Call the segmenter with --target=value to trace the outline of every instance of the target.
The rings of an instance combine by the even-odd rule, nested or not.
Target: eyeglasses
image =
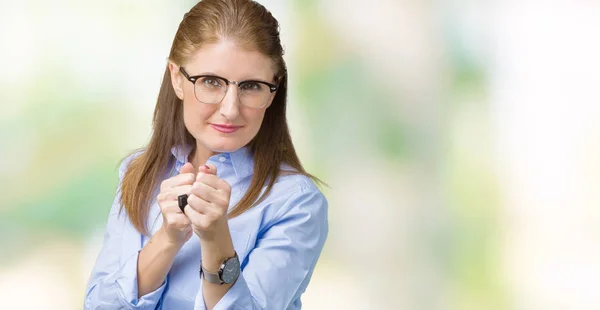
[[[233,84],[238,86],[238,97],[241,104],[247,107],[259,109],[265,107],[268,103],[273,93],[279,89],[277,85],[271,84],[263,81],[249,80],[237,82],[228,80],[219,76],[211,75],[202,75],[190,76],[183,67],[180,67],[180,71],[187,80],[194,84],[194,93],[197,100],[202,103],[209,104],[217,104],[221,102],[226,95],[229,88],[229,84]]]

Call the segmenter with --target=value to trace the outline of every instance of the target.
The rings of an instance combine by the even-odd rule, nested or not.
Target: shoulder
[[[305,175],[300,173],[294,168],[287,164],[283,163],[280,166],[280,171],[278,176],[275,182],[275,186],[285,187],[292,190],[309,191],[320,191],[318,187],[313,180],[309,177]]]
[[[305,192],[320,192],[319,188],[311,178],[305,175],[301,174],[294,170],[282,169],[281,173],[276,180],[274,187],[279,187],[289,192],[296,192],[300,191]]]
[[[303,243],[299,240],[311,240],[319,242],[310,244],[322,244],[328,233],[328,202],[325,196],[309,176],[298,174],[289,174],[278,177],[278,178],[269,197],[260,230],[264,232],[269,230],[274,227],[284,227],[283,229],[291,234],[295,232],[300,234],[294,236],[295,244]]]
[[[269,196],[275,201],[277,201],[278,209],[274,218],[280,217],[288,213],[296,213],[298,212],[316,214],[326,214],[328,203],[326,197],[315,183],[310,177],[294,172],[285,172],[278,177]]]

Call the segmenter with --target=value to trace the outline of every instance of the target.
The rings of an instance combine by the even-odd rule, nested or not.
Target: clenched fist
[[[161,228],[165,233],[170,243],[180,247],[191,238],[193,232],[190,219],[181,211],[178,205],[178,196],[185,194],[189,195],[192,189],[192,185],[196,179],[195,170],[191,163],[187,162],[180,170],[179,174],[163,181],[160,187],[160,192],[157,197],[157,201],[160,207],[163,218],[163,223]]]
[[[202,240],[212,240],[218,231],[228,231],[227,224],[227,213],[229,205],[231,193],[231,185],[217,176],[216,166],[210,165],[200,167],[197,175],[191,184],[190,194],[187,200],[188,205],[184,209],[185,213],[191,222],[192,229]]]

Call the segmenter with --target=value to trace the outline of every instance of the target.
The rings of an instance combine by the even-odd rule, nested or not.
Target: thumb
[[[189,161],[182,166],[180,170],[180,174],[191,173],[195,173],[195,170],[193,166]]]
[[[198,172],[201,172],[207,174],[211,174],[215,175],[217,174],[217,170],[216,166],[212,165],[208,165],[206,164],[204,165],[199,167]]]

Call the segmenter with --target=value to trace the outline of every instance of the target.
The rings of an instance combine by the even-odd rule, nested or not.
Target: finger
[[[192,223],[196,226],[205,227],[204,223],[206,222],[206,215],[203,214],[199,212],[192,207],[191,206],[185,208],[185,216],[187,216],[191,223]]]
[[[227,182],[213,174],[198,173],[196,177],[196,183],[200,182],[205,184],[217,190],[224,191],[222,192],[230,193],[231,191],[231,186]]]
[[[166,215],[167,214],[173,214],[182,213],[181,209],[180,209],[177,201],[169,201],[164,203],[160,206],[161,208],[161,212]]]
[[[195,182],[191,189],[191,194],[199,197],[208,202],[213,203],[218,205],[222,205],[227,204],[228,201],[223,196],[226,194],[222,191],[220,191],[202,182]]]
[[[217,170],[216,166],[207,164],[204,165],[199,167],[198,172],[201,173],[217,175]]]
[[[180,210],[176,212],[163,213],[164,220],[166,220],[169,224],[173,225],[174,224],[182,228],[189,226],[191,224],[191,220]],[[188,209],[192,209],[190,208],[185,208]]]
[[[189,184],[193,183],[193,179],[195,178],[196,172],[193,166],[190,162],[186,162],[180,169],[179,174],[168,179],[163,181],[161,184],[161,190],[170,188],[184,184]],[[192,182],[189,181],[192,180]]]
[[[181,195],[189,195],[193,186],[194,185],[182,185],[180,186],[174,187],[170,189],[170,191],[173,195],[174,196],[172,200],[177,200],[177,197]]]
[[[177,227],[182,229],[190,225],[191,223],[190,219],[176,206],[170,205],[166,211],[163,211],[163,217],[164,219],[170,227]],[[177,209],[177,212],[172,210]],[[189,207],[185,209],[190,209]]]
[[[187,200],[188,206],[192,208],[196,211],[203,214],[206,211],[210,208],[210,202],[209,202],[198,196],[194,194],[191,194],[188,198]]]
[[[180,174],[191,173],[195,173],[195,170],[193,166],[190,162],[186,162],[180,169],[179,175]]]
[[[193,194],[188,197],[188,204],[190,208],[199,213],[210,218],[218,218],[225,215],[227,211],[227,208],[223,208],[213,203],[207,201],[203,199],[203,198]]]
[[[188,195],[191,193],[192,185],[183,185],[175,187],[174,187],[158,194],[157,199],[158,202],[169,201],[177,201],[178,197],[181,195]]]
[[[185,174],[180,174],[167,179],[162,182],[160,187],[161,191],[168,191],[168,190],[177,186],[183,185],[188,184],[186,185],[191,185],[195,180],[196,175],[193,173],[183,173]]]

